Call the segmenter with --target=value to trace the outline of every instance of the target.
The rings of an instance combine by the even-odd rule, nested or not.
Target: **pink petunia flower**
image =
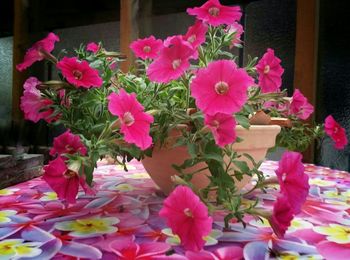
[[[269,48],[267,51],[260,60],[256,66],[259,76],[259,86],[260,86],[263,93],[271,92],[275,92],[279,90],[282,83],[282,79],[281,77],[284,71],[284,70],[280,64],[281,60],[277,57],[274,54],[274,50],[273,50]]]
[[[213,115],[217,113],[231,114],[239,111],[247,100],[247,90],[249,86],[253,85],[253,80],[244,69],[237,68],[237,66],[233,61],[227,60],[219,60],[210,63],[207,68],[199,69],[190,86],[192,95],[196,100],[196,106],[206,114]]]
[[[204,204],[200,200],[198,196],[194,194],[190,188],[186,186],[177,186],[174,190],[164,201],[163,207],[158,214],[165,219],[168,226],[172,229],[173,233],[179,236],[182,244],[186,250],[197,251],[201,250],[205,243],[203,237],[207,236],[211,232],[213,219],[208,216],[208,210]]]
[[[44,166],[44,173],[43,178],[48,184],[58,195],[59,199],[65,200],[69,203],[75,203],[77,194],[79,189],[79,184],[80,182],[78,174],[72,171],[68,170],[64,160],[60,156],[55,159],[49,162],[49,164]]]
[[[20,107],[24,114],[25,119],[30,120],[37,123],[40,119],[44,119],[45,121],[50,122],[53,120],[52,115],[54,111],[48,107],[54,103],[50,100],[42,97],[40,91],[35,87],[41,83],[38,79],[34,77],[29,77],[24,84],[24,90],[23,94],[21,98]]]
[[[285,194],[293,211],[294,215],[300,213],[302,205],[303,205],[308,195],[310,187],[308,181],[309,180],[308,176],[304,171],[304,166],[302,162],[302,155],[297,152],[284,152],[280,161],[279,162],[279,168],[275,171],[279,181],[281,192]]]
[[[296,88],[293,94],[292,99],[290,106],[290,112],[291,114],[295,114],[297,117],[303,120],[305,120],[313,113],[314,109],[314,107],[309,103],[308,102],[307,98],[297,89]]]
[[[94,42],[91,42],[87,44],[86,49],[86,50],[91,52],[93,53],[97,53],[99,51],[100,47],[99,45]]]
[[[169,44],[162,49],[158,58],[151,63],[147,70],[147,75],[151,81],[154,81],[160,83],[167,83],[171,81],[180,77],[185,71],[190,66],[189,59],[194,53],[192,46],[188,42],[183,40],[181,36],[172,37],[169,41]]]
[[[205,115],[205,125],[209,127],[213,134],[215,139],[216,144],[221,147],[224,147],[225,145],[233,143],[236,139],[236,134],[235,130],[236,122],[233,116],[228,114],[218,113],[214,115]]]
[[[135,93],[128,94],[124,89],[121,89],[119,93],[111,93],[108,97],[109,102],[108,105],[108,110],[114,115],[118,116],[121,123],[121,131],[124,135],[124,138],[126,142],[134,144],[143,150],[144,150],[150,147],[152,143],[152,139],[149,134],[150,128],[150,124],[153,123],[153,116],[144,112],[144,107],[137,101]]]
[[[235,22],[228,27],[228,32],[230,33],[234,33],[233,38],[231,42],[230,48],[234,47],[232,46],[239,47],[240,47],[242,42],[241,40],[241,36],[244,32],[243,27],[242,25],[236,22]]]
[[[101,87],[104,81],[100,78],[98,70],[94,69],[90,67],[88,62],[84,60],[85,61],[80,61],[74,57],[71,58],[65,57],[56,64],[57,68],[61,70],[63,75],[67,80],[70,83],[78,87],[90,88],[91,87]]]
[[[332,115],[329,115],[325,120],[325,131],[327,135],[331,137],[331,139],[335,142],[334,146],[338,149],[343,149],[348,143],[348,141],[345,129],[337,122],[335,120]]]
[[[163,46],[163,44],[162,40],[158,39],[156,39],[152,34],[152,36],[134,41],[130,44],[130,49],[134,52],[135,56],[145,60],[146,59],[148,58],[153,59],[157,58],[158,55]]]
[[[197,20],[193,26],[189,27],[186,33],[183,37],[183,39],[191,44],[193,48],[194,49],[198,48],[201,44],[205,42],[207,30],[208,30],[208,26],[206,24],[201,21]]]
[[[53,142],[53,146],[50,151],[50,155],[53,156],[57,154],[60,156],[65,153],[70,154],[80,153],[82,155],[86,155],[87,153],[87,149],[83,143],[82,142],[79,136],[71,133],[69,129],[67,131],[57,137],[55,137]]]
[[[200,7],[188,8],[186,12],[190,15],[196,16],[196,18],[213,26],[226,25],[231,25],[236,21],[240,20],[242,15],[241,10],[239,6],[224,6],[220,4],[219,0],[209,0]]]
[[[17,70],[22,71],[31,66],[34,62],[39,61],[44,59],[44,55],[43,55],[42,51],[49,53],[54,49],[55,42],[59,42],[59,37],[53,33],[52,32],[47,35],[47,37],[35,43],[32,47],[28,49],[24,57],[24,59],[22,63],[16,65]]]
[[[286,231],[291,224],[291,222],[293,219],[293,211],[289,202],[288,198],[285,196],[279,196],[275,202],[273,207],[273,211],[272,215],[269,219],[270,224],[274,232],[277,236],[277,237],[282,238],[284,235]]]

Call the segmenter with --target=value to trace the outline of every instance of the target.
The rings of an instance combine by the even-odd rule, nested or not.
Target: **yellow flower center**
[[[220,81],[216,83],[215,86],[215,90],[217,94],[222,95],[226,94],[227,93],[229,89],[229,85],[225,82],[224,81]]]
[[[219,16],[220,12],[220,9],[216,7],[210,7],[208,11],[211,16],[215,17]]]
[[[143,50],[145,53],[149,53],[151,51],[151,47],[149,46],[145,46],[144,45]]]
[[[178,68],[181,64],[181,59],[176,59],[178,60],[174,60],[172,63],[172,66],[174,70]]]
[[[196,39],[196,35],[195,34],[191,35],[190,38],[189,36],[187,40],[189,43],[193,43]]]
[[[270,66],[268,65],[266,65],[264,69],[264,74],[268,74],[270,70]]]
[[[80,80],[81,80],[83,75],[81,71],[75,70],[74,69],[73,74],[75,78],[75,79]]]
[[[185,208],[184,210],[184,214],[188,217],[189,217],[193,218],[193,214],[189,208]]]
[[[122,120],[125,125],[130,126],[134,124],[135,120],[133,116],[130,112],[126,112],[124,115]]]

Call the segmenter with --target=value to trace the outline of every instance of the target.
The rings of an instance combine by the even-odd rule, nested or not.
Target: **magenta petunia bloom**
[[[327,135],[331,137],[331,138],[335,143],[335,148],[339,149],[343,149],[348,143],[348,141],[345,129],[337,122],[335,120],[332,115],[329,115],[325,120],[325,131]]]
[[[173,233],[179,236],[182,244],[186,250],[196,251],[200,251],[203,247],[205,243],[203,237],[207,236],[211,232],[213,219],[208,216],[208,208],[200,200],[198,196],[187,186],[177,186],[174,190],[164,201],[163,207],[158,214],[166,220],[167,225],[171,228]]]
[[[189,59],[194,53],[192,46],[188,42],[183,40],[181,36],[176,36],[169,39],[167,45],[162,49],[158,58],[151,63],[147,70],[147,75],[151,81],[154,81],[158,83],[167,83],[171,81],[180,77],[185,71],[190,66]]]
[[[87,44],[86,49],[86,50],[91,52],[93,53],[97,53],[99,51],[100,47],[99,45],[94,42],[91,42]]]
[[[55,42],[59,42],[59,37],[53,33],[49,33],[46,38],[43,39],[35,43],[32,47],[28,49],[24,57],[24,58],[23,62],[17,65],[16,66],[17,70],[22,71],[31,66],[34,62],[39,61],[44,59],[44,55],[43,55],[42,51],[49,53],[54,49]]]
[[[244,32],[243,27],[242,25],[236,22],[235,22],[228,27],[228,32],[230,33],[234,33],[232,41],[230,47],[231,49],[234,45],[236,47],[240,47],[242,42],[241,40],[241,36]]]
[[[305,96],[297,89],[296,88],[293,94],[292,99],[290,106],[290,113],[295,115],[299,118],[303,120],[306,120],[314,111],[314,107],[310,104]]]
[[[209,0],[200,7],[188,8],[186,12],[190,15],[196,16],[196,18],[213,26],[226,25],[231,25],[236,21],[240,20],[242,15],[241,10],[239,6],[224,6],[220,4],[219,0]]]
[[[273,50],[269,48],[267,51],[260,60],[256,66],[259,76],[259,86],[260,86],[263,93],[271,92],[275,92],[279,90],[282,83],[282,77],[281,77],[284,71],[284,70],[280,64],[281,60],[277,57],[274,54],[274,50]]]
[[[275,202],[273,207],[273,211],[272,215],[269,219],[270,224],[274,232],[277,236],[277,237],[282,238],[284,235],[286,231],[291,224],[291,222],[293,219],[293,211],[287,197],[285,196],[279,196]]]
[[[198,48],[201,44],[205,42],[206,38],[206,34],[208,29],[208,26],[204,23],[201,21],[197,20],[193,26],[189,27],[186,33],[183,37],[183,39],[190,43],[194,49]]]
[[[124,135],[124,140],[129,143],[133,143],[141,149],[144,150],[150,147],[152,143],[152,139],[149,134],[150,128],[150,124],[153,123],[153,116],[144,112],[144,107],[137,101],[135,93],[128,94],[124,89],[121,89],[119,93],[111,93],[108,97],[109,102],[108,105],[108,110],[114,115],[118,116],[121,124],[121,131]]]
[[[161,49],[163,48],[163,44],[162,40],[158,39],[156,39],[152,34],[152,36],[134,41],[130,44],[130,49],[134,52],[135,56],[145,60],[146,59],[148,58],[153,59],[157,58]]]
[[[236,134],[235,130],[236,122],[233,116],[229,114],[217,113],[217,114],[210,116],[212,115],[205,115],[205,125],[210,128],[212,132],[215,139],[216,144],[221,147],[224,147],[225,145],[233,143],[236,139]]]
[[[94,69],[90,67],[88,62],[84,60],[85,61],[80,61],[74,57],[71,58],[65,57],[56,64],[57,68],[60,69],[63,75],[67,80],[70,83],[78,87],[90,88],[91,87],[101,87],[104,81],[100,78],[98,70]]]
[[[71,133],[69,129],[67,131],[57,137],[55,137],[53,142],[53,146],[50,151],[50,156],[55,156],[56,154],[60,156],[65,153],[70,154],[80,153],[82,155],[86,155],[87,153],[87,149],[83,143],[82,142],[79,136]]]
[[[64,160],[60,156],[55,159],[49,162],[49,164],[44,166],[44,173],[43,178],[48,184],[57,194],[59,199],[65,200],[69,203],[75,203],[77,194],[79,189],[79,184],[80,182],[78,174],[72,171],[68,170]]]
[[[275,171],[279,181],[281,192],[285,194],[293,211],[294,215],[300,213],[302,205],[303,205],[308,195],[310,186],[308,182],[309,178],[307,174],[305,174],[304,170],[304,166],[302,162],[302,155],[297,152],[284,152],[281,159],[279,163],[278,169]]]
[[[25,119],[30,120],[37,123],[40,119],[44,119],[45,121],[50,122],[53,120],[52,115],[54,110],[48,107],[54,103],[50,100],[42,97],[40,91],[35,87],[41,83],[38,79],[34,77],[29,77],[24,84],[24,90],[23,94],[21,98],[20,107],[24,114]]]
[[[247,100],[247,91],[248,87],[253,85],[253,80],[244,69],[237,68],[237,66],[233,61],[227,60],[219,60],[210,63],[207,68],[199,69],[190,86],[192,96],[195,98],[197,107],[202,110],[206,114],[213,115],[217,113],[231,114],[239,111]]]

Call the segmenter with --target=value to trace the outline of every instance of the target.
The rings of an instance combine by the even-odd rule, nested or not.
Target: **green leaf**
[[[248,129],[249,129],[250,126],[249,119],[245,116],[238,114],[235,115],[236,120],[240,126],[241,125],[243,128]]]
[[[244,161],[240,161],[234,160],[233,162],[238,168],[242,173],[248,173],[250,170],[246,162]]]

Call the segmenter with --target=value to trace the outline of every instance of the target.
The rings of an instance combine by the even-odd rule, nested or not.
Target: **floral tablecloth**
[[[314,259],[350,259],[350,173],[309,165],[304,166],[310,177],[310,193],[301,213],[293,221],[291,226],[283,239],[276,238],[267,222],[245,217],[247,225],[244,229],[242,224],[232,222],[229,231],[223,231],[222,213],[218,212],[214,217],[215,221],[213,232],[206,238],[207,244],[202,252],[185,252],[182,248],[178,237],[172,234],[158,214],[162,206],[163,197],[139,162],[131,162],[128,166],[129,171],[125,173],[121,167],[114,165],[100,165],[94,174],[98,192],[96,196],[86,196],[81,192],[76,204],[67,206],[60,202],[44,181],[38,178],[0,191],[0,259],[88,259],[242,259]],[[251,196],[259,198],[259,207],[271,207],[278,187],[271,186],[266,193],[256,193]],[[274,170],[277,166],[276,162],[268,161],[262,165],[262,171],[267,175],[274,175]]]

